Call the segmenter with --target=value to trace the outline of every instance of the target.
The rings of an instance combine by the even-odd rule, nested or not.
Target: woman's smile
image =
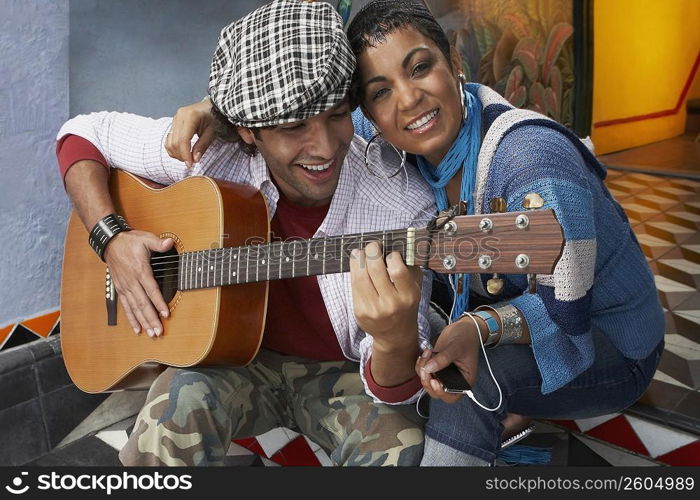
[[[430,130],[438,123],[439,119],[439,109],[434,109],[426,113],[411,121],[405,128],[411,132],[417,134],[422,134]]]

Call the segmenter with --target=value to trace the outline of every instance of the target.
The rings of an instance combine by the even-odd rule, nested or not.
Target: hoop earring
[[[460,100],[462,109],[462,113],[463,119],[466,119],[466,108],[464,90],[463,86],[466,82],[466,76],[461,71],[458,75],[459,84],[458,84],[460,96]]]
[[[385,179],[383,178],[389,179],[395,177],[401,170],[405,169],[406,157],[406,152],[402,150],[400,152],[392,143],[387,143],[395,150],[397,154],[401,159],[401,163],[398,169],[391,175],[387,177],[381,176],[376,174],[370,167],[368,157],[368,153],[370,145],[373,141],[381,136],[381,133],[376,133],[367,143],[364,154],[364,159],[365,165],[368,171],[375,177]]]

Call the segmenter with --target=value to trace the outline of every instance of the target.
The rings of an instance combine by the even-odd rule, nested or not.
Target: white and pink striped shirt
[[[58,133],[57,140],[71,133],[89,141],[101,152],[112,167],[122,169],[162,184],[168,185],[190,176],[201,175],[250,185],[260,190],[266,196],[271,218],[275,212],[279,196],[264,159],[258,154],[252,157],[241,151],[237,144],[216,140],[203,155],[200,162],[188,169],[184,163],[169,156],[163,146],[172,123],[170,118],[152,119],[124,113],[102,112],[78,116],[65,123]],[[343,165],[338,184],[326,217],[313,237],[319,237],[416,227],[425,227],[435,212],[432,192],[414,168],[406,168],[406,174],[388,178],[375,177],[365,166],[364,154],[366,141],[355,135]],[[371,391],[365,378],[365,365],[371,354],[372,337],[360,329],[354,317],[350,279],[350,273],[323,275],[317,277],[322,296],[341,349],[348,359],[360,362],[360,372],[367,392],[376,402],[381,401]],[[419,344],[421,349],[429,346],[430,329],[427,318],[431,278],[425,272],[418,318]],[[370,151],[369,164],[378,166],[381,162],[389,172],[397,169],[400,161],[395,153],[382,154]],[[417,398],[417,394],[397,404],[411,403]]]

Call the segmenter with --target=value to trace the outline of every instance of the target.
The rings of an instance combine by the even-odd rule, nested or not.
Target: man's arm
[[[108,242],[104,255],[105,260],[110,270],[122,306],[131,325],[137,334],[143,329],[151,336],[161,335],[163,328],[156,310],[163,317],[168,317],[169,311],[150,268],[150,253],[154,251],[163,252],[172,247],[173,239],[162,240],[153,234],[136,230],[118,233]],[[64,178],[67,192],[79,217],[88,231],[101,219],[108,214],[115,213],[115,208],[110,196],[108,188],[109,172],[99,163],[92,160],[81,160],[72,165]]]

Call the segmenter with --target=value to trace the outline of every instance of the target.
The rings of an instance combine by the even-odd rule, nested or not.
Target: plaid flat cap
[[[218,109],[236,126],[251,127],[272,126],[306,119],[329,109],[340,102],[346,95],[355,66],[355,59],[343,30],[342,19],[332,6],[325,2],[308,3],[297,0],[276,0],[254,11],[224,28],[221,33],[212,61],[209,83],[209,96]]]

